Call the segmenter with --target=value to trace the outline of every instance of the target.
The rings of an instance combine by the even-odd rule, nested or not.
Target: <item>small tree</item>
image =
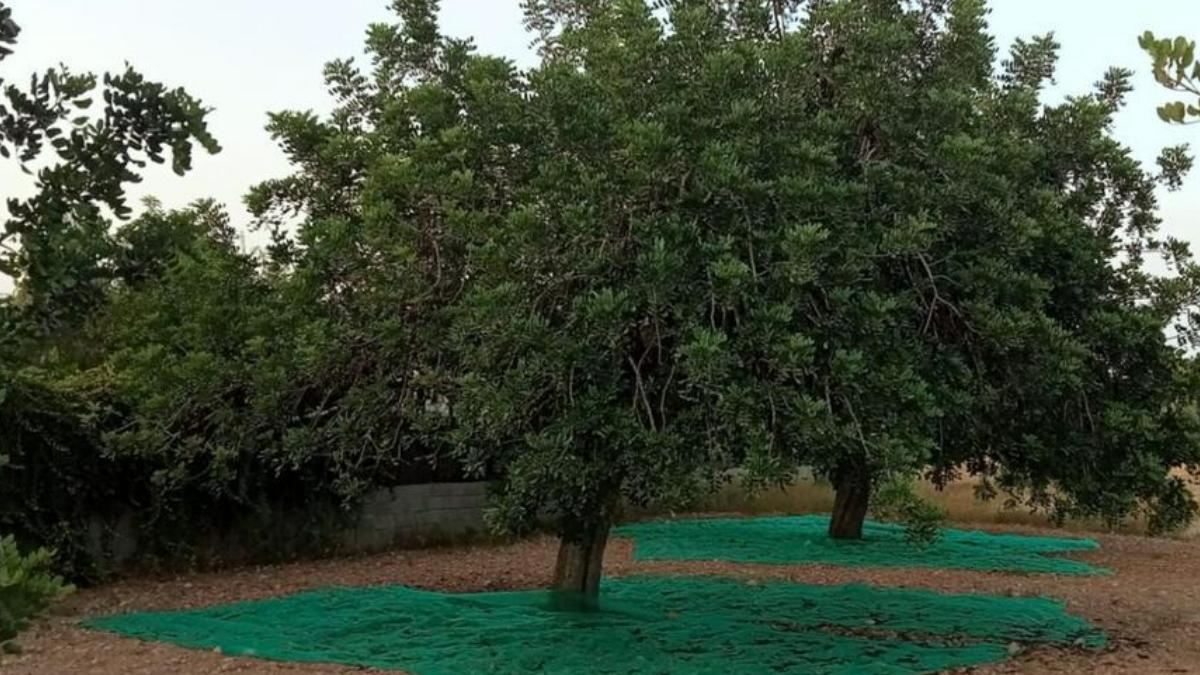
[[[14,640],[32,621],[40,616],[50,604],[69,594],[74,589],[49,571],[52,553],[42,548],[23,555],[18,549],[13,536],[0,537],[0,662],[8,652],[19,652],[19,646]]]

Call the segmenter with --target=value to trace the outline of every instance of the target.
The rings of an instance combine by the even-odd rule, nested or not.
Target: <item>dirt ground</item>
[[[133,579],[77,593],[53,616],[22,636],[23,654],[5,659],[0,669],[5,675],[138,675],[174,673],[361,673],[373,671],[339,666],[282,664],[144,642],[79,628],[75,623],[84,617],[122,612],[193,607],[275,596],[323,586],[401,584],[446,591],[476,591],[537,588],[548,579],[556,551],[553,540],[542,538],[506,545],[401,551],[358,558],[299,563],[156,579]],[[1102,549],[1073,556],[1115,570],[1111,577],[1070,577],[984,573],[956,570],[850,568],[815,565],[754,565],[707,562],[634,562],[631,542],[618,540],[610,544],[605,571],[612,576],[639,573],[713,573],[749,579],[776,579],[819,584],[863,583],[1018,596],[1041,595],[1064,599],[1073,613],[1086,617],[1109,633],[1111,646],[1101,653],[1042,648],[1030,650],[1005,663],[967,671],[988,674],[1011,673],[1200,673],[1200,542],[1159,539],[1122,535],[1095,535]],[[1040,534],[1057,533],[1025,526],[993,526],[988,530]]]

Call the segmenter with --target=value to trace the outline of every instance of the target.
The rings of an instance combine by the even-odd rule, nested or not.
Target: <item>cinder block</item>
[[[370,491],[364,497],[362,501],[363,508],[369,510],[385,507],[393,502],[395,498],[394,492],[390,489],[383,488]]]
[[[484,495],[453,495],[455,496],[435,497],[430,501],[431,508],[484,508],[487,503],[487,497]]]
[[[434,492],[435,484],[420,484],[416,485],[412,485],[400,486],[393,489],[397,500],[404,500],[425,498]]]
[[[394,515],[389,512],[383,511],[378,513],[364,513],[360,518],[357,524],[357,529],[372,530],[391,530],[395,528],[396,519]]]
[[[355,551],[370,551],[385,548],[394,541],[394,528],[368,527],[358,527],[353,532],[353,536],[350,545]]]
[[[484,482],[460,482],[456,483],[449,483],[437,484],[434,489],[434,494],[445,495],[461,496],[474,495],[482,495],[486,496],[488,483]]]
[[[426,510],[443,510],[456,507],[458,497],[446,495],[433,495],[428,501]]]

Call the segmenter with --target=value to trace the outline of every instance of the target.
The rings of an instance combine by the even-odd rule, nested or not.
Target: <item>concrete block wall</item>
[[[343,538],[343,545],[352,550],[361,552],[383,549],[398,543],[426,538],[451,538],[484,531],[485,525],[483,515],[487,500],[487,484],[480,482],[442,483],[412,485],[376,490],[365,497],[357,525]]]
[[[482,482],[411,485],[377,490],[366,495],[357,513],[347,514],[334,505],[304,512],[284,513],[252,519],[236,524],[228,531],[211,534],[193,543],[204,552],[204,557],[228,561],[251,561],[264,558],[263,546],[283,555],[338,552],[345,553],[374,552],[398,545],[457,539],[485,532],[484,512],[489,484]],[[131,512],[114,521],[94,518],[89,529],[90,553],[113,571],[136,566],[142,561],[142,548],[137,525],[137,514]]]

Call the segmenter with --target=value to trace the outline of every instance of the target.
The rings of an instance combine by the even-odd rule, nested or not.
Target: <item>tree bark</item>
[[[552,585],[559,607],[566,609],[586,609],[594,607],[598,599],[603,559],[611,524],[607,520],[593,528],[578,539],[567,536],[561,539]]]
[[[835,501],[829,528],[829,536],[834,539],[855,540],[862,538],[863,525],[868,508],[871,485],[870,474],[862,464],[856,462],[840,467],[834,481]]]

